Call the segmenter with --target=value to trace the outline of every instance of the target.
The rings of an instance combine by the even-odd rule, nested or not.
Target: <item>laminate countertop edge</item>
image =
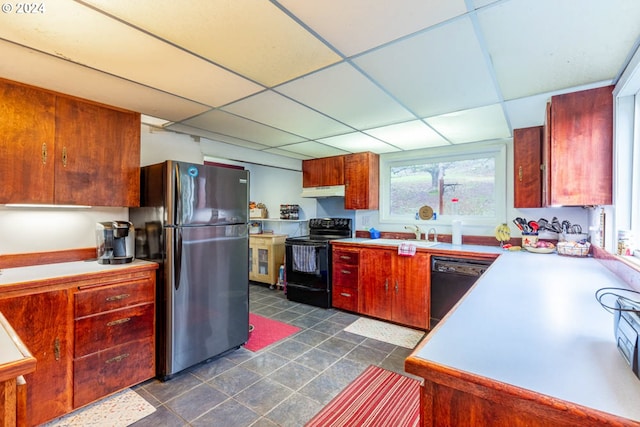
[[[448,371],[510,385],[523,390],[598,411],[634,421],[640,421],[640,382],[617,349],[613,328],[613,316],[602,308],[595,297],[595,292],[602,287],[629,288],[622,280],[593,258],[576,258],[524,252],[503,252],[448,316],[432,330],[406,361],[406,372],[419,375],[431,366],[441,366]]]

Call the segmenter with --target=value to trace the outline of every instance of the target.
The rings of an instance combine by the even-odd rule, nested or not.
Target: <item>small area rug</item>
[[[416,330],[405,327],[392,324],[367,318],[361,317],[343,330],[352,333],[407,348],[412,349],[418,344],[425,334],[423,331]]]
[[[57,419],[44,424],[40,427],[126,427],[147,416],[154,412],[155,408],[142,397],[129,388],[87,406]]]
[[[306,424],[306,427],[351,427],[355,426],[396,427],[407,427],[418,426],[420,422],[420,381],[371,365]]]
[[[243,346],[249,350],[255,352],[287,337],[299,331],[300,328],[289,324],[270,319],[251,313],[249,314],[249,323],[253,326],[253,330],[250,332],[248,342]]]

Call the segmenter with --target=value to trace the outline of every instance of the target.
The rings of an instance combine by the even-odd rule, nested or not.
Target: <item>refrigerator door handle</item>
[[[182,229],[178,228],[175,228],[174,238],[175,240],[175,244],[174,275],[174,287],[177,292],[180,286],[180,282],[182,262]]]
[[[174,203],[175,207],[173,214],[174,218],[172,220],[172,224],[178,225],[178,220],[182,221],[182,217],[178,219],[178,215],[182,213],[182,196],[181,192],[182,192],[180,172],[179,163],[176,162],[175,165],[175,199]]]

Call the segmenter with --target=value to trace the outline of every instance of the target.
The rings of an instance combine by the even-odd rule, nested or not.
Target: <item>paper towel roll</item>
[[[462,243],[462,221],[457,219],[453,219],[455,220],[452,220],[452,244],[455,245],[461,245]]]

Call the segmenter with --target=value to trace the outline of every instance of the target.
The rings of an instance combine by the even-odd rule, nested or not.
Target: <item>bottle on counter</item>
[[[459,198],[452,198],[452,209],[453,213],[452,218],[452,245],[462,245],[462,225],[463,225],[462,221],[458,216],[458,206]]]

